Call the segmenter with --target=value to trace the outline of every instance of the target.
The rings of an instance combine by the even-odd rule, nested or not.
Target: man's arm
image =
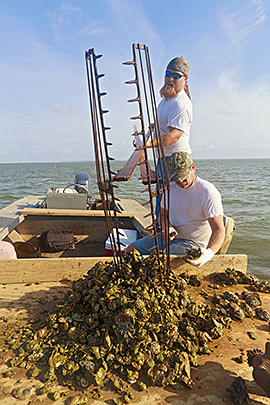
[[[163,236],[166,240],[167,238],[167,226],[166,226],[168,219],[168,211],[166,210],[162,207],[160,207],[160,214],[158,220],[159,224],[161,227],[164,233]],[[174,238],[177,233],[176,229],[169,223],[169,240],[175,239]]]
[[[213,258],[214,254],[218,252],[218,251],[221,247],[223,243],[225,235],[225,230],[223,222],[223,215],[208,219],[212,232],[207,248],[201,248],[202,252],[201,256],[199,258],[195,259],[189,259],[188,257],[187,261],[192,264],[200,267],[204,264],[206,263]]]
[[[218,252],[222,245],[224,241],[225,235],[225,229],[223,221],[223,215],[220,215],[220,216],[209,218],[208,221],[210,225],[212,232],[211,236],[209,240],[207,248],[211,248],[214,252],[215,254]]]
[[[184,132],[184,131],[171,127],[167,127],[169,128],[169,132],[166,133],[161,136],[162,140],[163,146],[167,146],[175,143],[179,140]],[[149,139],[146,143],[147,148],[154,147],[158,146],[157,145],[157,139],[152,139],[154,140]]]

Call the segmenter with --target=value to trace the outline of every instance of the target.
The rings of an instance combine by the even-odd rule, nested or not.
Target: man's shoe
[[[148,229],[144,229],[140,232],[145,236],[150,236],[154,234],[154,228],[150,228]]]

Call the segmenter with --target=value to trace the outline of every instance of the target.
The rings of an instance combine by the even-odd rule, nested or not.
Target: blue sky
[[[93,150],[85,65],[85,51],[91,48],[103,56],[98,62],[99,72],[107,74],[101,81],[101,90],[109,93],[103,99],[103,107],[111,112],[106,115],[106,125],[112,128],[108,133],[109,140],[114,144],[109,151],[115,159],[127,159],[133,149],[132,143],[133,122],[129,118],[135,114],[134,105],[126,102],[135,95],[135,89],[123,83],[133,78],[133,69],[121,63],[132,59],[132,43],[142,43],[149,47],[157,100],[159,101],[159,90],[163,83],[166,65],[174,56],[184,56],[190,63],[189,85],[194,107],[194,119],[191,129],[191,144],[194,158],[270,158],[270,53],[270,0],[208,0],[172,1],[150,0],[76,0],[66,1],[2,0],[0,7],[0,38],[1,46],[0,69],[0,142],[0,162],[20,162],[93,160]]]

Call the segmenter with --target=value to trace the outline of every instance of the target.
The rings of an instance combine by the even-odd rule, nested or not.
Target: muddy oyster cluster
[[[255,317],[263,321],[270,322],[270,313],[262,307],[262,301],[259,292],[270,293],[270,286],[268,281],[259,282],[258,278],[253,275],[247,275],[234,269],[228,269],[222,273],[217,273],[214,275],[215,281],[223,285],[228,285],[247,284],[249,289],[244,288],[241,294],[235,294],[231,292],[226,292],[223,294],[214,294],[212,299],[215,304],[222,307],[224,311],[229,312],[231,318],[238,321],[243,321],[247,317]]]
[[[238,297],[231,292],[213,296],[213,305],[199,304],[193,300],[188,290],[188,284],[199,286],[200,282],[196,276],[177,276],[171,274],[165,286],[161,285],[156,255],[143,258],[135,252],[125,256],[121,272],[114,267],[113,263],[97,263],[85,277],[74,282],[72,291],[68,292],[63,301],[46,318],[46,322],[38,328],[31,324],[21,327],[17,324],[8,326],[6,343],[15,353],[10,365],[28,368],[33,377],[39,375],[46,385],[56,380],[73,389],[85,389],[91,384],[102,387],[109,379],[119,393],[123,388],[123,379],[132,384],[136,382],[141,390],[147,388],[141,378],[146,375],[152,384],[158,386],[177,385],[183,381],[189,387],[194,386],[189,367],[198,365],[197,354],[210,354],[209,342],[222,336],[224,327],[231,327],[232,319],[243,320]]]
[[[266,293],[270,293],[270,286],[268,281],[263,281],[259,282],[259,279],[255,275],[249,274],[245,274],[233,268],[229,268],[222,272],[218,272],[214,275],[216,283],[223,285],[229,285],[246,284],[250,286],[249,289],[253,291],[261,292]]]
[[[263,321],[270,322],[270,313],[266,309],[262,308],[262,303],[261,298],[258,292],[251,292],[245,288],[244,288],[241,294],[237,294],[232,292],[224,292],[223,294],[215,293],[211,300],[216,304],[216,308],[219,308],[221,313],[223,310],[223,315],[229,316],[234,320],[239,321],[243,321],[247,317],[251,318],[255,317]]]

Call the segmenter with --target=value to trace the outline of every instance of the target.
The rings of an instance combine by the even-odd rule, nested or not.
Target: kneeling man
[[[196,167],[190,155],[185,152],[175,152],[170,157],[168,161],[168,167],[170,175],[170,196],[169,229],[170,253],[173,255],[185,256],[185,250],[188,248],[201,248],[203,254],[197,259],[189,261],[194,265],[201,266],[213,258],[214,254],[218,252],[223,243],[225,235],[225,230],[223,220],[223,210],[221,196],[219,192],[213,184],[198,177],[195,173]],[[155,244],[155,238],[144,237],[129,245],[126,251],[130,252],[136,249],[143,255],[151,254],[151,249]],[[169,205],[164,203],[164,198],[168,198],[166,191],[161,202],[161,209],[159,220],[162,225],[162,229],[166,229],[165,224],[165,218],[168,218],[165,207]],[[162,249],[161,233],[158,234],[159,249]]]

